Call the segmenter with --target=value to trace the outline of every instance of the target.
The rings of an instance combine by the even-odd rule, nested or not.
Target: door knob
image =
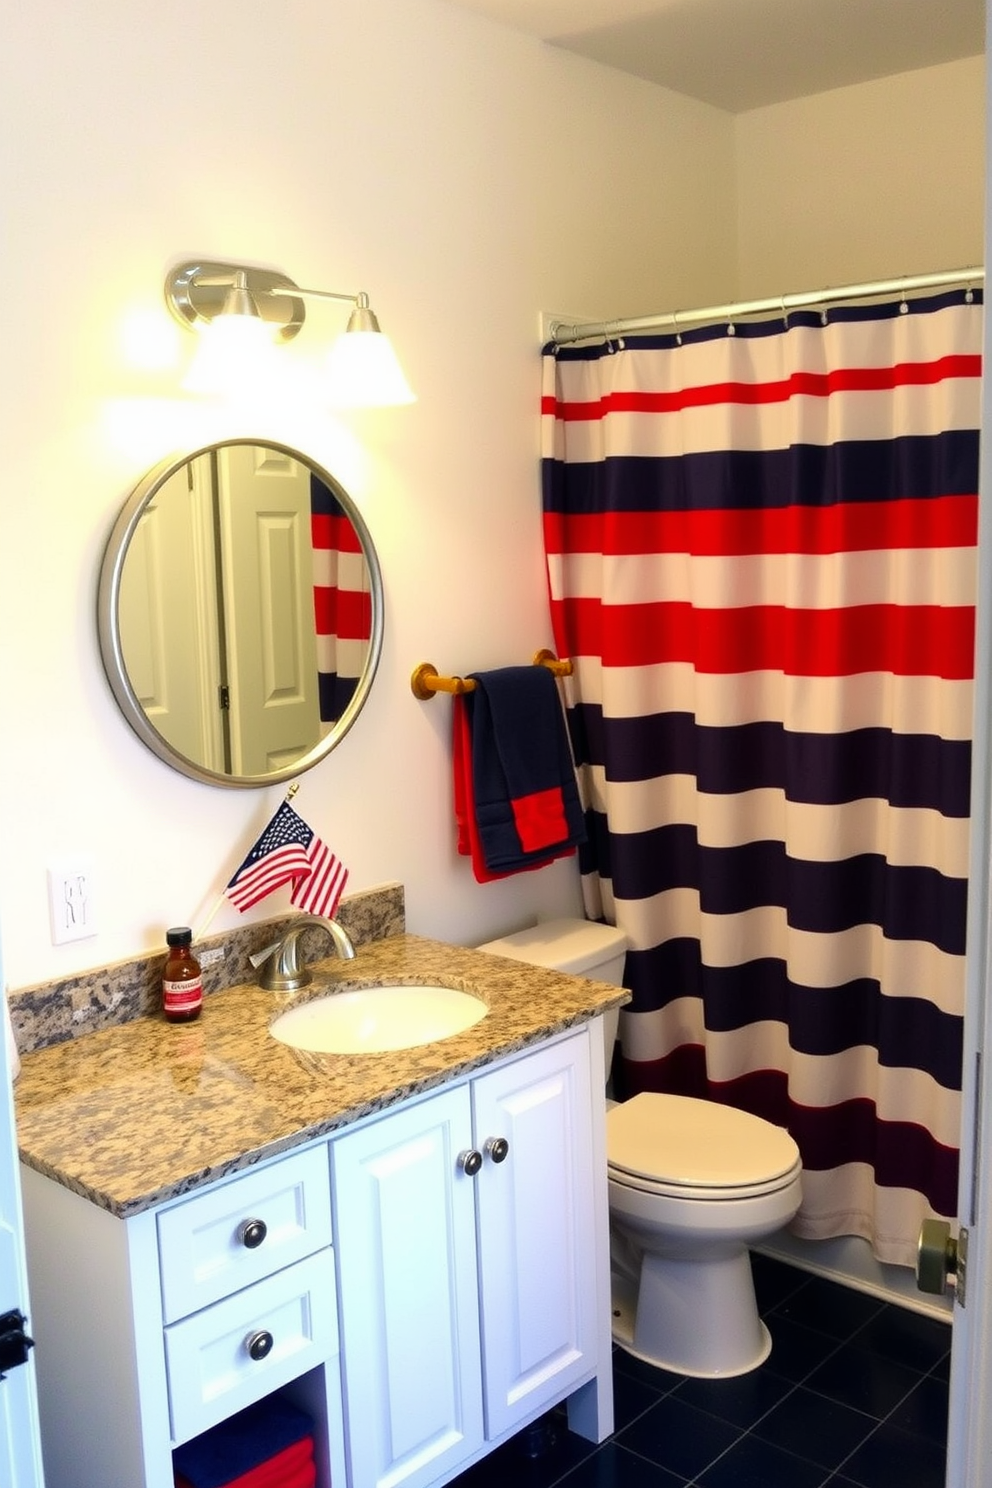
[[[468,1176],[473,1177],[481,1170],[483,1160],[482,1155],[477,1149],[469,1149],[459,1154],[458,1164]]]
[[[952,1236],[950,1223],[927,1218],[921,1225],[917,1247],[916,1276],[918,1290],[943,1296],[949,1282],[953,1283],[958,1302],[964,1305],[964,1298],[968,1231],[962,1227],[956,1238]]]

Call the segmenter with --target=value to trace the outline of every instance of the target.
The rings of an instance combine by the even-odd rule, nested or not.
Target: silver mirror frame
[[[384,601],[381,571],[371,535],[353,500],[332,475],[302,452],[270,439],[235,438],[218,441],[184,453],[169,456],[145,474],[125,502],[108,537],[100,571],[97,601],[97,620],[101,659],[113,694],[129,726],[154,755],[180,773],[199,782],[230,788],[260,788],[294,779],[323,760],[352,727],[366,700],[379,663],[384,627]],[[291,765],[262,776],[232,776],[208,769],[179,752],[151,725],[132,687],[124,661],[119,622],[119,607],[123,568],[133,536],[147,506],[160,487],[188,463],[222,448],[260,444],[304,465],[326,485],[344,509],[359,538],[368,569],[372,615],[368,654],[361,678],[343,714],[316,746]]]

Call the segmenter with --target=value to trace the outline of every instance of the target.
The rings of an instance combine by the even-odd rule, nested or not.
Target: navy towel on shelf
[[[173,1454],[174,1469],[196,1488],[221,1488],[254,1469],[306,1437],[312,1436],[313,1424],[307,1415],[279,1395],[272,1395],[229,1418],[198,1437],[176,1448]]]
[[[470,718],[474,812],[486,867],[493,872],[511,873],[560,856],[586,840],[585,824],[555,678],[547,667],[532,665],[472,674],[477,687],[464,696]]]

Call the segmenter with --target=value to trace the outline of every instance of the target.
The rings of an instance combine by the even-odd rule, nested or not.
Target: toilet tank
[[[627,940],[623,932],[614,927],[591,921],[568,918],[548,921],[478,946],[479,950],[543,967],[621,986]],[[607,1076],[610,1071],[618,1027],[619,1008],[610,1008],[602,1015]]]

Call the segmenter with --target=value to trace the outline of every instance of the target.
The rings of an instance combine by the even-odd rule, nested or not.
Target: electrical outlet
[[[49,903],[52,944],[58,945],[97,934],[96,915],[93,893],[93,862],[85,857],[62,860],[48,868]]]

